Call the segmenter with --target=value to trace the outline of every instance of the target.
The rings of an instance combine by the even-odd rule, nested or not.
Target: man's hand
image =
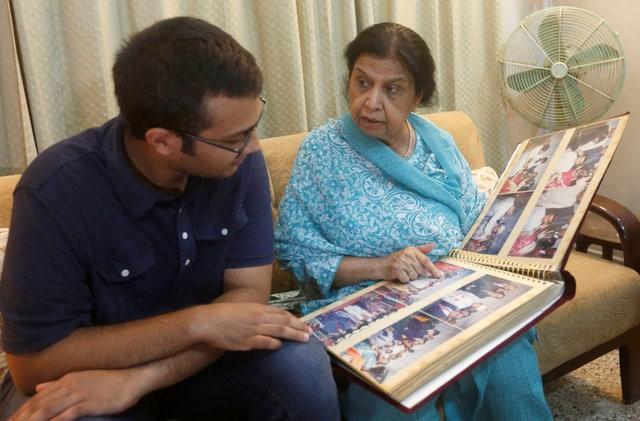
[[[434,244],[430,243],[415,247],[411,246],[396,252],[383,258],[382,263],[382,269],[383,279],[396,280],[403,282],[408,282],[416,279],[421,276],[428,274],[436,278],[440,278],[444,276],[441,272],[426,255],[433,250]]]
[[[308,326],[289,313],[276,307],[255,303],[223,303],[210,304],[196,324],[196,329],[204,342],[215,348],[227,351],[243,351],[255,349],[276,349],[280,347],[282,339],[303,342],[308,341],[311,330]]]
[[[134,380],[134,369],[122,370],[93,370],[70,373],[56,380],[40,384],[36,388],[36,394],[11,417],[11,421],[26,421],[53,420],[57,421],[72,420],[82,416],[99,415],[110,415],[122,412],[134,405],[145,393]]]

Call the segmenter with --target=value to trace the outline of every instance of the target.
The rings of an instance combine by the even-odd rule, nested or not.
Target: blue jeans
[[[290,342],[284,342],[281,348],[275,351],[229,352],[214,363],[193,376],[175,385],[151,393],[123,414],[107,417],[88,417],[83,419],[131,420],[183,419],[187,420],[222,419],[239,420],[243,419],[276,420],[340,420],[336,388],[332,375],[328,357],[324,348],[319,342],[313,340],[305,344]],[[20,406],[15,403],[28,400],[9,384],[14,390],[6,390],[8,381],[3,384],[0,393],[4,398],[0,404],[0,414],[11,405],[15,410]]]

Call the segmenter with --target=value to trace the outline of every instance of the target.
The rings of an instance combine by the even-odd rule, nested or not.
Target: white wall
[[[504,13],[503,30],[506,39],[521,19],[545,6],[572,6],[587,9],[600,16],[619,34],[627,58],[626,79],[619,97],[603,118],[631,111],[631,116],[622,140],[598,193],[615,199],[635,213],[640,213],[640,26],[638,19],[640,15],[640,0],[617,0],[613,1],[595,0],[502,0]],[[509,111],[509,140],[518,141],[536,134],[537,130],[511,111]]]

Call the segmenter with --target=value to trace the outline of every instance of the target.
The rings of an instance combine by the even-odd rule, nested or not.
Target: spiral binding
[[[524,267],[522,262],[516,262],[512,260],[493,256],[489,256],[459,249],[454,249],[449,253],[449,257],[458,259],[462,261],[468,262],[490,267],[526,277],[544,281],[556,279],[557,275],[549,265],[541,264],[534,264],[526,263]]]

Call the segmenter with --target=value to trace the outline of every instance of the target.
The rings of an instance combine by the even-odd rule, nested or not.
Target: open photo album
[[[574,238],[617,147],[629,117],[628,113],[610,119],[525,140],[518,145],[483,209],[459,248],[434,264],[446,275],[441,278],[422,277],[407,283],[382,281],[302,318],[313,330],[314,336],[324,343],[338,369],[407,412],[413,411],[467,371],[525,331],[575,293],[574,279],[564,268]]]

